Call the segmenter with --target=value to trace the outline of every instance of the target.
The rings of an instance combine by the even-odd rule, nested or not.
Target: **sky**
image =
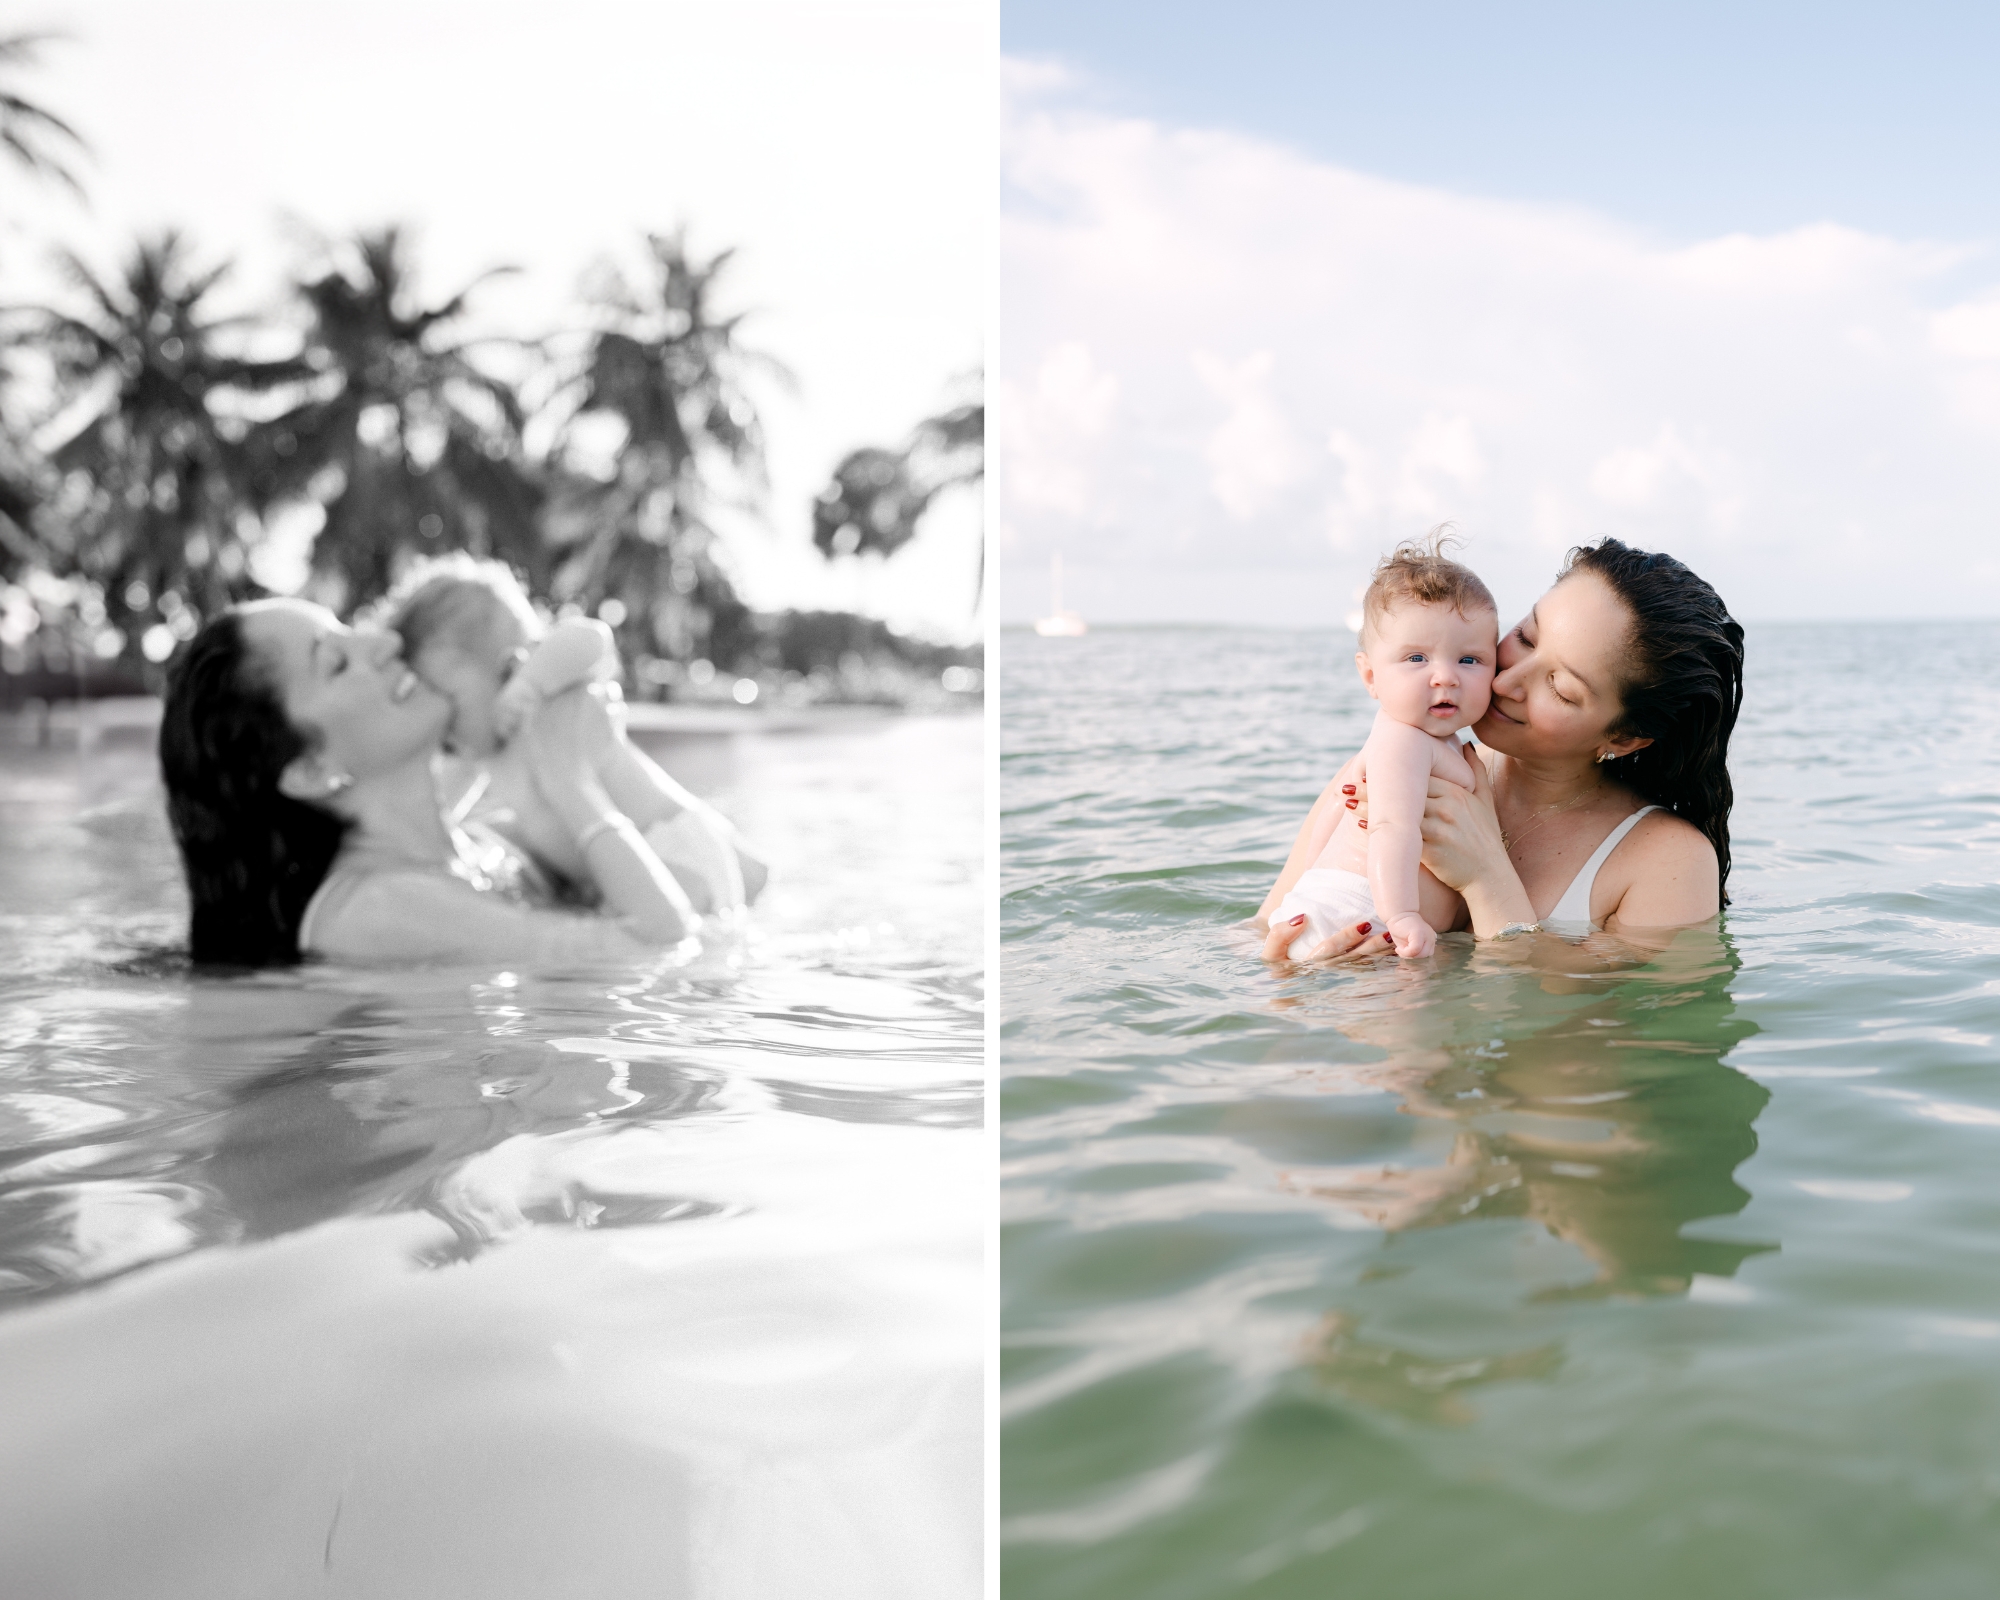
[[[525,4],[494,0],[343,0],[343,4],[51,0],[8,8],[7,26],[62,31],[32,88],[91,141],[86,207],[8,171],[0,174],[0,296],[16,300],[50,293],[49,247],[58,242],[107,267],[139,232],[179,224],[206,250],[240,262],[230,290],[244,306],[268,301],[310,237],[403,219],[415,229],[424,295],[439,300],[501,262],[525,269],[475,296],[476,330],[539,335],[571,319],[584,272],[606,257],[634,263],[642,235],[687,221],[697,251],[736,247],[725,308],[751,311],[744,338],[780,357],[798,375],[798,394],[765,393],[773,486],[767,523],[731,529],[729,557],[752,604],[855,607],[949,638],[977,634],[978,496],[957,493],[922,536],[892,559],[826,565],[809,544],[810,500],[849,449],[897,442],[982,365],[990,272],[994,151],[992,8],[980,0],[836,0]]]
[[[1619,6],[1065,5],[1009,0],[1003,12],[1001,436],[1003,620],[1047,610],[1049,556],[1063,554],[1066,601],[1095,621],[1205,620],[1309,626],[1344,617],[1377,554],[1448,520],[1511,614],[1527,607],[1572,543],[1610,533],[1687,559],[1747,619],[2000,615],[2000,107],[1988,88],[2000,63],[2000,16],[1920,6]]]

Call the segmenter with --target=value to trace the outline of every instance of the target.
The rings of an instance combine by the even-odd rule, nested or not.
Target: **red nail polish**
[[[1342,793],[1350,796],[1356,794],[1356,789],[1354,785],[1351,784],[1342,786]]]
[[[1371,932],[1372,925],[1368,922],[1364,922],[1358,925],[1357,930],[1359,934],[1365,935]]]
[[[1295,927],[1302,925],[1307,921],[1307,914],[1301,914],[1292,919],[1291,925]]]
[[[1385,944],[1394,945],[1394,939],[1392,934],[1385,932],[1382,937]]]

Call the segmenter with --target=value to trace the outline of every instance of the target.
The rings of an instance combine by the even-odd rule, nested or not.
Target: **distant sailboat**
[[[1034,625],[1037,634],[1046,637],[1080,637],[1088,632],[1087,624],[1077,612],[1063,609],[1061,595],[1061,559],[1058,553],[1052,557],[1051,580],[1052,602],[1050,615],[1036,621]]]

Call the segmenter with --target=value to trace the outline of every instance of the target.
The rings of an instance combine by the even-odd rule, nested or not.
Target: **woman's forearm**
[[[640,938],[657,943],[676,943],[700,924],[687,895],[629,817],[618,809],[599,782],[588,780],[545,785],[545,795],[572,836],[580,856],[608,908]]]
[[[1340,770],[1327,786],[1302,823],[1283,869],[1257,912],[1257,921],[1265,922],[1324,848],[1338,822],[1342,802],[1341,785],[1350,781],[1360,759],[1358,752]]]
[[[607,905],[639,937],[649,942],[676,943],[701,924],[686,894],[630,819],[609,810],[579,836],[580,851]]]
[[[1503,857],[1477,879],[1464,885],[1460,891],[1466,903],[1475,938],[1491,938],[1509,924],[1534,922],[1536,918],[1532,905],[1511,863]]]

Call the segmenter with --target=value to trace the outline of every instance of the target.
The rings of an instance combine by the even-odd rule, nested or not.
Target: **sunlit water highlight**
[[[181,938],[182,898],[144,746],[0,754],[0,1592],[34,1597],[411,1596],[958,1596],[976,1594],[980,1562],[981,1112],[980,728],[974,718],[890,720],[839,736],[789,735],[670,749],[663,755],[768,849],[777,869],[748,949],[678,969],[555,976],[496,971],[368,973],[322,967],[245,979],[195,977],[161,948]]]
[[[1317,789],[1368,728],[1347,635],[1191,630],[1101,632],[1079,641],[1007,636],[1003,685],[1004,1534],[1008,1600],[1283,1597],[1986,1597],[2000,1572],[2000,1189],[2000,626],[1754,628],[1737,760],[1735,904],[1719,934],[1693,933],[1645,965],[1603,953],[1573,974],[1455,935],[1432,964],[1380,960],[1359,973],[1270,975],[1232,924],[1254,911]]]

